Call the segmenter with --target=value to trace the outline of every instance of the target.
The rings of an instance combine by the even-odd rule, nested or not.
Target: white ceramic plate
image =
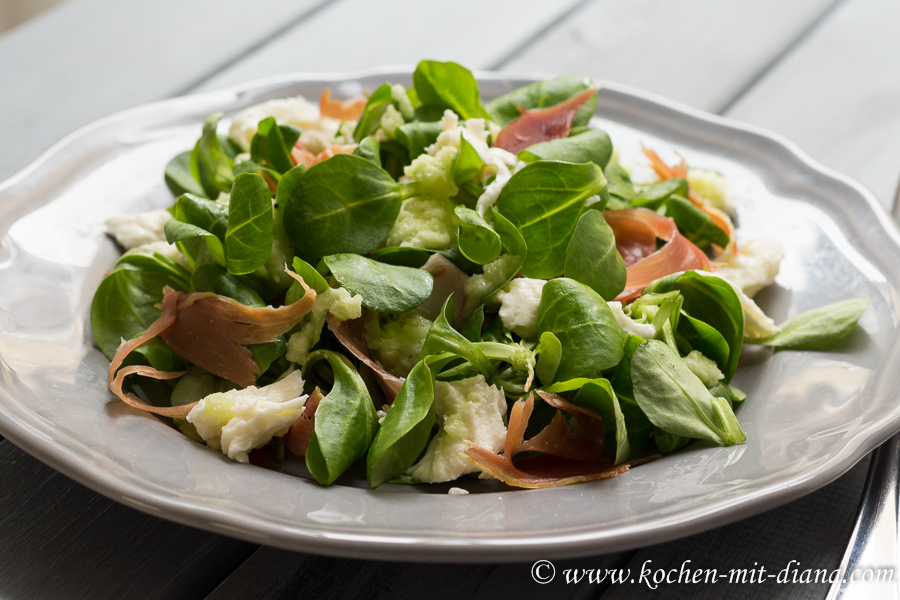
[[[195,443],[157,419],[114,401],[106,386],[107,359],[92,345],[88,316],[93,292],[119,253],[103,231],[107,217],[167,206],[173,201],[161,177],[167,160],[195,143],[204,116],[220,110],[228,115],[263,100],[300,94],[316,99],[325,85],[344,95],[371,89],[386,80],[409,84],[408,69],[338,75],[293,75],[219,92],[165,101],[115,115],[75,132],[0,189],[0,432],[28,452],[97,491],[149,514],[260,543],[311,552],[354,557],[432,561],[505,561],[596,554],[656,543],[728,523],[797,498],[835,479],[900,427],[896,290],[900,281],[900,236],[871,194],[847,178],[820,166],[788,142],[772,134],[609,83],[599,94],[596,124],[608,130],[624,153],[642,143],[661,150],[675,148],[693,165],[719,169],[735,182],[739,205],[739,236],[769,235],[783,242],[787,254],[775,287],[759,295],[760,304],[778,320],[818,305],[864,295],[873,301],[856,332],[833,352],[746,352],[734,382],[750,396],[738,414],[749,441],[729,449],[697,445],[609,480],[533,492],[488,489],[462,497],[388,485],[373,492],[350,484],[323,488],[309,480],[231,461]],[[482,94],[488,99],[538,78],[481,73]]]

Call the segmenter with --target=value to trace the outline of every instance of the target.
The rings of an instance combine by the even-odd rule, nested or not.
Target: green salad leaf
[[[392,103],[392,96],[390,84],[384,83],[375,90],[369,97],[363,112],[358,120],[354,133],[355,142],[359,143],[366,137],[374,135],[380,123],[381,119],[388,105]]]
[[[353,151],[353,155],[359,156],[368,160],[377,166],[381,167],[380,145],[379,141],[372,136],[370,136],[363,139]]]
[[[689,186],[687,180],[682,178],[672,178],[655,184],[641,191],[638,195],[631,199],[631,205],[635,207],[647,208],[651,210],[656,210],[663,206],[670,197],[675,194],[685,197],[689,194]]]
[[[710,216],[695,206],[687,199],[674,193],[666,202],[666,215],[672,217],[679,229],[688,239],[702,247],[708,246],[711,242],[723,248],[729,244],[729,234],[717,226]]]
[[[754,340],[754,343],[773,347],[777,350],[821,350],[828,349],[851,333],[870,302],[868,298],[859,298],[832,303],[800,314],[781,324],[779,333],[761,340]]]
[[[538,313],[538,333],[552,332],[562,345],[562,356],[555,380],[560,381],[582,377],[591,379],[599,377],[603,371],[616,366],[623,357],[624,340],[615,318],[606,301],[590,288],[571,279],[561,278],[551,280],[544,286]]]
[[[483,162],[478,153],[471,144],[464,136],[460,136],[460,144],[453,168],[454,180],[457,186],[461,186],[474,177],[482,170]]]
[[[191,283],[195,292],[211,292],[231,298],[247,306],[265,307],[266,303],[255,289],[243,278],[229,273],[217,265],[210,263],[196,265],[191,277]]]
[[[252,141],[250,150],[251,160],[258,163],[264,163],[268,165],[280,174],[291,170],[294,166],[291,156],[292,149],[298,140],[301,133],[300,129],[290,125],[278,125],[273,117],[269,117],[259,122],[257,132]]]
[[[636,192],[628,172],[615,161],[611,159],[604,169],[604,174],[608,182],[608,190],[610,199],[608,208],[616,210],[628,208],[631,206],[631,201],[636,197]]]
[[[198,141],[191,155],[190,164],[191,171],[195,179],[199,181],[207,197],[213,199],[217,198],[220,192],[230,192],[233,178],[233,161],[226,147],[222,142],[217,134],[216,129],[219,121],[222,117],[222,113],[216,113],[207,117],[203,125],[201,137]]]
[[[537,360],[535,368],[535,373],[542,385],[548,386],[553,382],[562,360],[562,355],[563,349],[560,341],[551,331],[545,331],[540,336],[538,345],[534,351],[537,356]]]
[[[432,295],[433,279],[430,273],[420,269],[387,264],[354,254],[339,254],[325,257],[324,261],[335,278],[352,294],[359,294],[365,307],[381,312],[392,314],[406,312],[419,306]]]
[[[137,248],[128,251],[121,257],[112,271],[103,279],[94,295],[91,306],[91,326],[94,339],[101,350],[108,358],[112,358],[123,339],[128,340],[144,332],[161,315],[161,309],[156,306],[162,303],[164,287],[168,286],[182,292],[190,292],[189,273],[176,263],[158,253],[145,249]],[[134,351],[144,357],[153,367],[165,371],[179,370],[184,364],[161,340],[155,338]]]
[[[345,154],[339,154],[313,166],[297,181],[284,208],[284,224],[287,235],[302,256],[311,258],[344,253],[364,254],[374,249],[386,239],[399,213],[402,200],[411,192],[398,183],[384,170],[362,157]]]
[[[744,322],[744,314],[740,301],[730,284],[720,278],[702,275],[691,270],[681,274],[676,274],[659,279],[645,288],[642,294],[663,293],[673,290],[679,291],[683,298],[683,311],[696,320],[702,321],[718,332],[728,344],[729,350],[727,361],[718,365],[724,374],[726,384],[730,381],[737,367],[743,342]],[[713,353],[707,356],[713,359],[721,359],[721,354]]]
[[[434,375],[425,360],[420,360],[410,372],[394,400],[368,452],[366,469],[368,485],[374,489],[389,480],[403,473],[412,466],[427,444],[428,438],[435,421],[435,410]]]
[[[564,270],[566,276],[590,287],[605,299],[611,300],[624,290],[626,282],[626,268],[622,257],[616,247],[615,235],[600,211],[588,210],[580,217],[566,250]]]
[[[457,63],[425,60],[418,64],[413,74],[414,89],[422,104],[440,109],[450,109],[463,119],[489,117],[481,103],[477,81],[470,71]]]
[[[205,197],[205,192],[203,187],[195,177],[191,170],[191,151],[187,151],[177,155],[167,164],[164,175],[167,186],[176,197],[186,193],[192,194],[196,196]]]
[[[678,322],[678,336],[687,342],[692,349],[700,351],[703,355],[715,361],[720,369],[727,369],[730,352],[730,348],[728,343],[719,331],[705,322],[695,318],[682,311],[682,315]]]
[[[164,229],[167,241],[178,246],[190,263],[195,264],[201,250],[201,244],[205,244],[214,261],[223,266],[225,265],[224,239],[227,231],[228,208],[217,202],[194,196],[190,194],[184,194],[177,199],[174,208],[174,218],[167,222]]]
[[[454,304],[453,293],[446,300],[440,313],[429,329],[419,356],[419,362],[431,356],[449,353],[463,358],[473,365],[476,369],[487,377],[493,374],[494,368],[485,354],[476,343],[471,341],[455,329],[450,324],[454,316]]]
[[[611,383],[619,401],[620,407],[625,421],[633,456],[640,456],[644,453],[654,431],[654,427],[642,410],[635,399],[632,379],[631,364],[634,352],[645,340],[637,336],[629,334],[626,339],[623,358],[615,370]]]
[[[323,293],[330,287],[326,279],[313,267],[298,257],[294,257],[292,264],[293,271],[302,277],[307,286],[319,293]],[[287,293],[285,299],[285,304],[291,304],[302,298],[305,294],[305,291],[298,281],[294,281]]]
[[[486,222],[478,212],[462,206],[457,206],[454,211],[460,222],[457,228],[457,237],[459,249],[464,257],[476,264],[483,265],[496,260],[500,255],[502,247],[500,236]]]
[[[533,162],[539,160],[546,160],[563,161],[573,163],[594,163],[602,169],[606,167],[612,154],[612,143],[607,133],[596,129],[588,129],[582,133],[568,137],[535,144],[519,152],[518,158],[526,162]]]
[[[320,360],[326,360],[332,368],[334,379],[334,386],[320,402],[316,411],[314,428],[306,454],[306,466],[320,484],[329,485],[357,460],[363,457],[375,438],[378,427],[378,420],[372,399],[363,380],[345,356],[328,350],[319,350],[310,354],[306,369]]]
[[[677,354],[664,343],[658,340],[645,341],[635,350],[631,363],[633,389],[637,403],[653,424],[669,434],[695,439],[705,439],[724,446],[745,442],[746,438],[727,400],[713,397],[697,376],[692,373]]]
[[[243,173],[235,176],[228,211],[228,224],[225,236],[226,266],[229,273],[236,275],[248,274],[265,265],[271,253],[274,236],[274,217],[270,191],[264,179],[259,174]]]
[[[516,118],[521,114],[519,108],[530,110],[548,107],[558,104],[587,89],[592,85],[590,78],[582,75],[565,75],[544,81],[536,82],[512,91],[491,101],[486,108],[492,119],[502,126]],[[573,127],[586,126],[598,104],[596,95],[578,111],[573,122]]]
[[[537,278],[553,278],[563,273],[567,246],[588,198],[598,195],[606,185],[606,180],[601,169],[593,163],[577,164],[553,161],[539,161],[526,166],[515,173],[503,188],[497,202],[497,210],[518,228],[526,243],[529,251],[521,272],[526,276]]]
[[[396,137],[397,142],[403,146],[408,152],[409,159],[412,160],[425,153],[425,148],[435,143],[442,130],[438,122],[430,122],[415,121],[405,124],[397,128]]]

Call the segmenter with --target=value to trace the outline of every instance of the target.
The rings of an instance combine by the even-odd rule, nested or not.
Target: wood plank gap
[[[285,24],[240,53],[231,57],[194,82],[172,93],[171,97],[187,95],[232,66],[244,58],[260,50],[274,41],[288,33],[303,22],[315,16],[327,8],[343,0],[324,0],[293,19],[289,20]]]
[[[582,0],[567,10],[561,13],[544,27],[539,30],[531,37],[512,49],[509,53],[488,67],[491,71],[499,70],[517,57],[529,48],[529,46],[545,37],[557,27],[563,23],[570,17],[583,9],[596,0]]]
[[[614,561],[609,568],[616,569],[621,569],[626,568],[637,555],[639,550],[635,549],[630,551],[619,552]],[[602,582],[592,587],[591,591],[595,594],[594,596],[595,600],[598,600],[605,596],[614,583],[608,578]]]
[[[846,0],[835,0],[789,44],[776,56],[770,61],[754,76],[731,98],[722,106],[715,110],[716,114],[724,115],[746,96],[753,88],[807,40],[835,11]]]

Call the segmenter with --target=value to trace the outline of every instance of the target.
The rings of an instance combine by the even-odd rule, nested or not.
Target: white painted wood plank
[[[896,33],[900,23],[900,3],[888,0],[847,0],[799,47],[782,61],[728,112],[730,116],[766,127],[784,134],[824,163],[857,179],[872,190],[887,207],[892,204],[900,175],[900,36]]]
[[[176,94],[209,73],[243,53],[327,0],[155,0],[148,2],[105,0],[72,0],[0,37],[0,181],[8,177],[61,137],[80,126],[118,110]]]
[[[826,10],[833,0],[696,0],[600,0],[575,12],[555,29],[502,67],[506,71],[577,72],[635,86],[716,113],[755,76]]]
[[[384,0],[374,3],[369,0],[345,0],[330,6],[272,43],[252,54],[204,84],[201,89],[213,89],[279,73],[302,71],[344,71],[384,65],[416,64],[420,59],[453,60],[472,68],[490,68],[557,18],[579,4],[580,0],[395,0]]]

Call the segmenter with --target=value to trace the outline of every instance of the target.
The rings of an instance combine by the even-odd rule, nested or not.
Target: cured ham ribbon
[[[686,238],[680,234],[675,223],[671,218],[662,216],[653,211],[641,207],[616,211],[604,211],[604,216],[614,233],[617,247],[626,265],[627,276],[625,290],[616,297],[616,301],[626,301],[638,297],[645,286],[657,279],[673,273],[694,269],[711,270],[711,264],[704,252]],[[656,238],[667,241],[663,247],[656,251]]]
[[[161,315],[138,337],[122,342],[112,360],[108,372],[108,383],[111,391],[125,403],[136,408],[165,416],[181,418],[187,415],[196,403],[173,407],[156,407],[123,390],[124,379],[129,375],[135,374],[158,379],[173,379],[181,376],[185,372],[163,372],[149,366],[137,365],[120,368],[128,354],[142,344],[158,336],[179,356],[213,374],[229,380],[243,388],[254,384],[261,370],[246,345],[268,342],[295,326],[312,308],[317,293],[308,287],[300,276],[286,271],[306,289],[303,298],[295,303],[277,308],[265,307],[249,307],[229,298],[208,292],[184,293],[165,287]]]
[[[315,412],[320,402],[324,396],[320,388],[316,387],[305,403],[303,412],[300,417],[290,428],[288,432],[283,439],[284,444],[287,449],[294,454],[300,456],[305,456],[314,429],[315,421]]]
[[[330,314],[327,318],[327,325],[339,342],[359,360],[371,368],[388,401],[392,402],[405,380],[390,373],[374,358],[368,346],[363,318],[342,322]],[[448,297],[453,293],[455,298],[464,298],[465,284],[470,278],[444,256],[434,253],[421,268],[432,275],[434,281],[431,296],[415,310],[429,320],[435,320]],[[455,307],[454,320],[458,326],[463,321],[464,302],[458,302]]]
[[[690,187],[689,192],[689,199],[691,203],[710,217],[716,225],[729,236],[729,244],[725,249],[712,245],[716,254],[729,253],[736,253],[737,249],[734,234],[734,226],[729,216],[719,209],[710,205]],[[650,159],[653,169],[662,180],[668,180],[676,177],[686,179],[688,174],[688,166],[682,157],[680,163],[671,167],[662,161],[655,151],[645,148],[642,152]]]
[[[471,443],[465,454],[474,464],[492,476],[512,486],[536,489],[559,486],[614,477],[626,471],[632,466],[653,460],[659,456],[655,456],[614,465],[614,458],[608,454],[602,454],[604,431],[602,421],[593,411],[572,405],[557,395],[539,392],[544,400],[559,410],[565,410],[575,417],[575,425],[570,426],[560,411],[545,429],[527,442],[523,442],[524,434],[533,409],[533,395],[516,402],[511,410],[503,457]],[[525,451],[542,453],[516,460],[516,455]]]
[[[320,115],[345,121],[354,121],[358,119],[364,110],[367,103],[367,98],[362,96],[346,101],[335,100],[331,98],[331,93],[330,88],[325,88],[320,96],[319,105]]]
[[[520,107],[521,115],[510,122],[500,131],[492,146],[501,148],[514,154],[536,143],[564,138],[568,136],[577,111],[590,100],[599,88],[594,87],[587,89],[572,97],[558,104],[544,108],[532,110],[525,110]]]
[[[320,153],[315,155],[310,152],[298,141],[291,153],[291,158],[294,165],[303,164],[307,169],[338,154],[351,154],[357,146],[357,144],[338,145],[331,145]]]
[[[360,361],[372,369],[380,386],[384,392],[388,401],[392,402],[402,386],[405,380],[390,373],[373,357],[369,349],[365,332],[364,320],[361,318],[348,321],[342,321],[329,314],[326,320],[329,329],[343,346]]]

